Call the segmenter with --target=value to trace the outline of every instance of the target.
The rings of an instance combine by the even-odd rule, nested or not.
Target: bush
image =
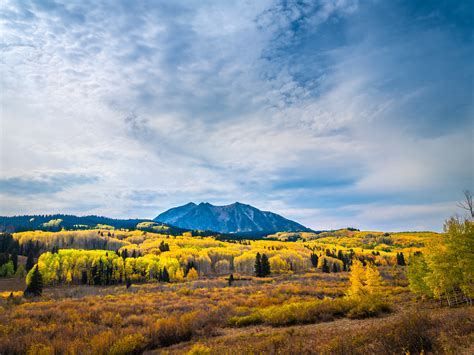
[[[211,353],[211,352],[210,348],[202,344],[198,343],[194,345],[187,354],[190,355],[210,355]]]
[[[138,333],[134,334],[129,334],[115,342],[108,352],[112,355],[131,354],[138,354],[142,352],[146,343],[145,337]]]
[[[230,318],[229,320],[229,324],[233,326],[239,327],[243,327],[251,325],[255,325],[263,323],[263,318],[260,312],[257,311],[245,316],[235,316]]]
[[[298,324],[304,324],[330,321],[342,317],[347,316],[351,318],[362,318],[375,316],[381,313],[391,311],[390,305],[385,301],[367,296],[355,299],[344,298],[297,302],[258,309],[254,309],[249,315],[237,316],[230,318],[229,323],[234,326],[240,327],[264,323],[265,324],[277,327]]]
[[[433,331],[434,324],[431,318],[425,313],[415,312],[407,312],[401,316],[382,325],[375,325],[363,330],[353,332],[333,339],[324,349],[323,353],[352,354],[382,353],[389,354],[422,354],[433,350],[433,343],[432,339],[435,335]]]
[[[360,297],[353,301],[353,305],[349,311],[346,315],[350,318],[363,318],[374,317],[382,313],[389,313],[392,309],[391,304],[387,301],[379,297],[371,297],[370,295]]]
[[[379,331],[377,338],[386,352],[409,353],[409,354],[422,353],[432,350],[432,343],[429,331],[433,324],[431,318],[425,313],[416,312],[405,313],[398,321],[391,324],[381,333]]]
[[[192,338],[194,327],[195,312],[176,317],[158,320],[151,329],[150,336],[151,340],[149,345],[153,348],[168,346],[184,341],[188,341]]]

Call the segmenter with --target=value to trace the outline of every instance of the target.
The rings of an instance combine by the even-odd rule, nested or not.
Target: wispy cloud
[[[24,196],[44,194],[51,194],[68,189],[74,186],[88,184],[92,184],[98,182],[98,177],[92,176],[72,174],[62,173],[51,175],[41,174],[37,176],[24,176],[4,178],[0,178],[0,194],[19,196]]]

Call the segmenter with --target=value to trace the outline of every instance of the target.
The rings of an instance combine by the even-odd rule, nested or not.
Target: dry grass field
[[[360,305],[349,304],[343,297],[349,285],[349,273],[326,274],[319,271],[297,274],[283,274],[268,278],[245,277],[242,281],[237,280],[229,287],[226,278],[219,277],[169,284],[156,283],[134,284],[128,289],[124,286],[63,286],[46,288],[41,298],[32,300],[19,297],[4,297],[1,302],[3,316],[0,321],[0,353],[65,354],[120,354],[148,352],[177,354],[188,353],[238,354],[243,353],[338,353],[343,354],[420,352],[455,353],[469,353],[474,333],[474,313],[472,308],[443,309],[435,302],[416,299],[408,290],[406,281],[400,272],[400,267],[380,268],[385,282],[384,291],[387,308],[374,309],[368,313],[360,312]]]

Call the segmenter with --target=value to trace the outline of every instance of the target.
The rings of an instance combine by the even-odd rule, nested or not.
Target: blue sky
[[[65,213],[152,218],[165,209],[191,201],[224,204],[238,201],[276,212],[318,230],[350,226],[364,229],[395,230],[441,230],[444,218],[461,211],[455,206],[465,188],[474,189],[473,1],[350,1],[341,0],[301,1],[8,1],[1,5],[1,88],[0,214]]]

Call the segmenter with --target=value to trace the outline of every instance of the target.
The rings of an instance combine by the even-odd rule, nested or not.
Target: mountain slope
[[[155,221],[170,224],[181,228],[201,230],[210,230],[222,233],[252,232],[297,231],[307,231],[309,229],[297,223],[272,212],[262,211],[252,206],[236,202],[236,203],[224,206],[216,206],[209,203],[201,203],[198,205],[191,203],[165,211],[154,219]]]

